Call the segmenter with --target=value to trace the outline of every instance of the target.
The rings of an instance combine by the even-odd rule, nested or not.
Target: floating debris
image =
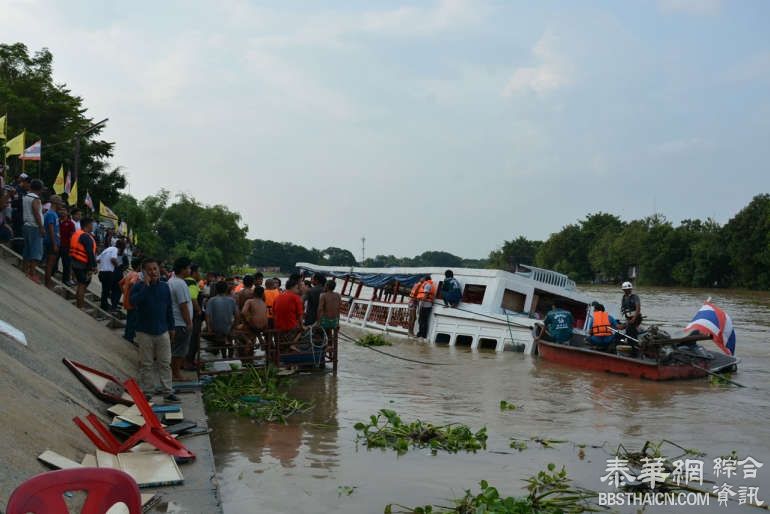
[[[598,512],[598,508],[588,501],[598,496],[596,492],[573,486],[564,467],[557,472],[555,464],[548,464],[547,469],[525,480],[529,494],[521,497],[503,496],[485,480],[480,481],[480,493],[475,495],[468,489],[462,498],[451,500],[452,506],[429,505],[414,507],[408,507],[397,504],[390,504],[385,507],[384,514],[473,514],[477,513],[512,514],[548,514]]]
[[[307,403],[289,397],[285,392],[279,390],[280,381],[275,368],[269,367],[264,369],[252,368],[243,372],[218,376],[203,388],[203,396],[206,408],[215,411],[224,411],[233,412],[241,416],[248,417],[261,421],[285,423],[288,416],[308,408]]]
[[[355,344],[359,346],[371,347],[374,346],[392,346],[392,343],[385,339],[382,335],[378,334],[367,334],[355,341]]]
[[[408,424],[404,423],[394,410],[381,409],[377,415],[372,415],[368,424],[360,422],[355,424],[353,428],[362,433],[358,435],[358,439],[363,439],[368,448],[392,448],[400,455],[406,453],[410,447],[423,448],[429,448],[434,455],[440,450],[455,453],[459,451],[475,452],[486,447],[487,435],[485,426],[474,433],[467,425],[453,423],[438,426],[418,420]]]

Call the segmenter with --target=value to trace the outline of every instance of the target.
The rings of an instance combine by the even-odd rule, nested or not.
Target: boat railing
[[[409,324],[409,305],[404,303],[393,303],[343,296],[341,303],[340,314],[341,320],[364,327],[370,327],[392,332],[407,333]]]
[[[550,270],[529,266],[520,266],[515,273],[516,274],[539,282],[568,290],[576,290],[576,283],[570,279],[564,274]]]

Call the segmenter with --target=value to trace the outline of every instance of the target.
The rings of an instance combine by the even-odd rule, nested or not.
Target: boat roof
[[[414,284],[426,275],[443,275],[447,267],[404,267],[374,268],[335,266],[325,266],[301,262],[295,265],[301,270],[313,272],[319,272],[336,277],[353,277],[369,287],[383,287],[395,280],[408,287]],[[576,291],[576,284],[565,275],[557,272],[531,266],[520,265],[516,272],[511,272],[495,269],[473,268],[452,268],[455,277],[459,279],[476,277],[489,279],[522,278],[531,280],[551,288],[563,289],[569,291]]]

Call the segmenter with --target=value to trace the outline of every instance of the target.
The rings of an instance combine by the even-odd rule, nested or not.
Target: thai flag
[[[735,350],[736,338],[731,318],[725,312],[714,305],[708,300],[695,315],[691,322],[685,327],[685,332],[696,331],[711,335],[714,342],[726,355],[734,355]]]

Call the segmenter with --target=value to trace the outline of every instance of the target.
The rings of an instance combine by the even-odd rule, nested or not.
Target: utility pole
[[[108,118],[106,118],[101,121],[92,125],[84,130],[80,132],[75,135],[75,150],[73,168],[73,173],[72,184],[77,183],[79,167],[80,151],[80,141],[82,137],[104,126],[108,120]]]
[[[361,252],[362,257],[361,262],[362,266],[364,265],[365,257],[365,244],[366,238],[362,236],[361,241],[362,246],[361,249],[362,254]]]

